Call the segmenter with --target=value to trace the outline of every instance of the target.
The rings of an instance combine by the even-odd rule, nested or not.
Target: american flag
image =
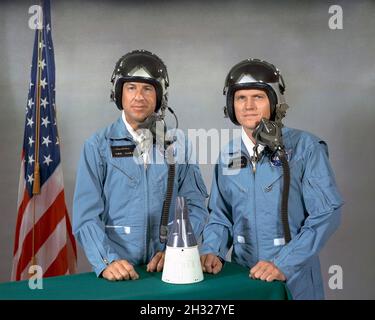
[[[12,280],[21,280],[30,278],[29,272],[30,265],[39,265],[42,269],[43,277],[47,277],[75,273],[77,257],[75,240],[73,236],[69,217],[65,202],[60,150],[56,119],[55,90],[55,72],[54,53],[51,32],[50,1],[42,1],[42,7],[43,18],[39,23],[39,28],[36,28],[31,69],[31,81],[29,87],[21,162],[20,178],[18,194],[18,214],[16,226],[12,274]]]

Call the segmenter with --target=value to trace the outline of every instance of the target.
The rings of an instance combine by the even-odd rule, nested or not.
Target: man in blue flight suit
[[[233,123],[242,126],[242,138],[234,139],[221,151],[219,160],[215,167],[209,204],[209,220],[203,231],[203,241],[201,249],[201,259],[203,271],[216,274],[221,270],[226,256],[232,245],[231,261],[249,268],[249,276],[253,278],[268,281],[278,280],[286,282],[294,299],[324,299],[324,293],[318,253],[339,225],[343,201],[337,188],[333,172],[328,159],[328,151],[326,143],[310,133],[281,126],[281,122],[287,107],[284,96],[285,85],[279,70],[269,63],[256,59],[247,59],[237,64],[230,70],[225,82],[224,93],[227,99],[225,111]],[[266,145],[258,143],[256,133],[262,122],[274,125],[262,133],[264,137],[269,137],[272,132],[271,128],[279,128],[283,146],[288,175],[284,174],[284,168],[278,156]],[[289,193],[284,203],[287,209],[286,215],[280,214],[285,190],[284,179],[290,182],[287,189]]]
[[[159,240],[159,232],[164,201],[167,191],[167,181],[169,177],[168,161],[164,157],[165,149],[155,142],[155,137],[145,135],[139,130],[147,121],[167,108],[167,91],[169,84],[166,66],[159,57],[145,50],[135,50],[121,57],[115,67],[111,81],[113,85],[111,95],[118,108],[122,111],[122,116],[115,122],[106,128],[96,133],[85,142],[78,167],[73,207],[73,231],[84,251],[96,274],[110,280],[139,279],[133,265],[147,264],[147,272],[161,271],[163,267],[165,245]],[[196,164],[189,163],[191,153],[184,143],[181,151],[181,145],[176,142],[172,144],[174,155],[183,154],[183,160],[175,163],[175,177],[171,178],[173,189],[168,191],[172,198],[169,212],[174,212],[173,207],[177,195],[185,197],[189,208],[190,219],[196,238],[201,235],[208,213],[204,202],[208,195],[199,168]],[[159,164],[152,160],[161,157]]]

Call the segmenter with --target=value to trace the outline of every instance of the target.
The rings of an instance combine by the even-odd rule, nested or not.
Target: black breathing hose
[[[283,226],[285,241],[286,243],[290,242],[291,238],[291,236],[288,217],[288,202],[290,182],[290,170],[288,162],[286,158],[286,155],[284,150],[280,150],[277,152],[282,165],[284,175],[283,182],[283,187],[281,207],[281,218]]]
[[[169,213],[173,195],[176,166],[174,159],[173,152],[173,140],[165,140],[165,135],[162,143],[164,147],[165,152],[168,164],[168,168],[167,189],[165,198],[163,204],[162,212],[159,231],[159,237],[161,243],[166,243],[168,238],[168,231]],[[175,119],[176,124],[175,131],[178,127],[178,120],[176,115],[172,108],[168,107],[166,108],[171,112]],[[164,115],[162,118],[164,125],[164,134],[167,129],[164,120]]]
[[[169,212],[172,199],[174,186],[175,170],[175,164],[173,156],[173,147],[169,146],[166,151],[167,155],[168,163],[168,172],[167,189],[162,211],[160,226],[160,235],[159,235],[161,243],[166,243],[168,236],[168,228]]]

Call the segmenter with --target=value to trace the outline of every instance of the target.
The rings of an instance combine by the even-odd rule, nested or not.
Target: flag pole
[[[35,151],[34,180],[32,194],[33,192],[33,216],[32,239],[32,256],[31,265],[36,265],[37,263],[35,253],[35,205],[35,200],[36,196],[40,194],[40,175],[39,158],[40,126],[40,94],[41,89],[40,84],[41,72],[40,67],[41,69],[40,59],[41,61],[43,47],[41,44],[41,36],[43,28],[43,21],[41,21],[39,16],[38,23],[38,44],[37,67],[37,73],[36,94],[35,109],[36,107],[35,128]]]
[[[37,94],[35,106],[36,108],[36,122],[35,120],[36,125],[35,130],[35,157],[34,176],[33,191],[33,195],[40,194],[40,181],[39,158],[39,151],[40,129],[40,93],[41,89],[40,84],[40,79],[41,75],[40,68],[41,68],[40,61],[41,52],[43,48],[42,47],[40,38],[41,38],[42,29],[38,29],[38,57],[37,64],[38,62],[37,73],[37,85],[36,83]]]

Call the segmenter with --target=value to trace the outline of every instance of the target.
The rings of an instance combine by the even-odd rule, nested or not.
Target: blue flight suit
[[[109,263],[115,260],[124,259],[134,265],[147,264],[158,251],[164,251],[165,245],[160,243],[159,236],[159,229],[163,204],[166,195],[168,171],[168,165],[157,144],[152,146],[152,154],[159,152],[160,165],[154,162],[145,167],[142,163],[137,163],[130,154],[121,154],[114,157],[113,150],[125,150],[125,153],[131,152],[135,143],[121,117],[116,122],[95,134],[85,141],[78,167],[73,207],[73,233],[84,250],[95,272],[99,276]],[[197,239],[201,234],[208,215],[205,200],[208,196],[207,191],[198,166],[189,162],[191,154],[185,144],[175,142],[175,154],[177,159],[181,158],[177,154],[183,155],[183,160],[176,164],[173,199],[170,211],[169,221],[173,221],[175,201],[177,195],[185,197],[188,205],[190,221]],[[180,150],[182,144],[185,150]]]
[[[283,170],[279,160],[263,154],[257,164],[254,174],[249,156],[241,138],[232,140],[221,153],[220,160],[215,167],[209,204],[209,220],[203,232],[203,242],[200,253],[205,254],[212,253],[224,259],[233,244],[231,260],[250,269],[260,260],[271,261],[283,272],[287,280],[287,285],[294,299],[324,299],[324,293],[318,253],[339,225],[343,201],[335,182],[334,174],[328,161],[328,149],[326,143],[310,133],[284,127],[282,131],[285,148],[287,152],[290,169],[290,187],[288,203],[289,222],[292,239],[289,243],[285,244],[280,210],[283,185]],[[231,160],[238,158],[242,155],[248,159],[246,167],[239,165],[230,167]]]

